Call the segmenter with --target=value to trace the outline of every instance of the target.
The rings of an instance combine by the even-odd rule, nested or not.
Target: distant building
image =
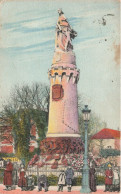
[[[112,153],[112,157],[111,155],[107,157],[102,157],[101,154],[101,149],[103,153],[106,152],[107,154],[108,150],[110,152],[111,150],[115,152],[116,153],[120,151],[120,138],[121,132],[117,130],[106,128],[105,128],[103,129],[94,135],[93,135],[91,139],[90,150],[96,158],[97,157],[101,157],[100,163],[104,163],[109,162],[109,161],[113,163],[117,163],[118,166],[120,166],[120,157],[119,155],[115,156]]]
[[[12,127],[10,126],[2,125],[1,127],[0,125],[1,130],[0,131],[0,153],[15,153],[14,144],[14,140],[12,134]],[[33,125],[31,129],[30,147],[30,152],[33,152],[36,147],[37,149],[37,141],[38,137],[37,130],[35,125]]]
[[[121,135],[120,131],[106,128],[103,129],[94,135],[93,135],[91,139],[94,140],[102,140],[102,143],[103,149],[107,149],[107,148],[111,149],[111,148],[113,149],[120,150],[120,133]]]
[[[37,140],[39,136],[38,135],[37,129],[36,125],[33,125],[31,129],[31,133],[30,144],[30,152],[33,152],[36,147],[37,149],[38,144],[37,146]]]
[[[0,126],[1,127],[0,134],[0,153],[14,153],[14,141],[12,135],[12,127],[10,126],[9,126],[4,125]]]

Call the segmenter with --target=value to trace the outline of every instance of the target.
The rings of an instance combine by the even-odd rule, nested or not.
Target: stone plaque
[[[62,99],[63,95],[64,95],[64,91],[62,87],[62,85],[58,84],[56,84],[52,86],[52,100],[58,101],[58,100]]]

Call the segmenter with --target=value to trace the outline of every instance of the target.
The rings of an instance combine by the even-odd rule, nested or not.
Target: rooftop
[[[106,128],[103,129],[94,135],[93,135],[91,139],[120,139],[120,133],[121,135],[120,131],[112,129]]]

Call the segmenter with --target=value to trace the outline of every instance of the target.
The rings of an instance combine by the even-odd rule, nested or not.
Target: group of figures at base
[[[19,175],[18,179],[17,176],[17,169],[14,168],[13,165],[10,160],[8,160],[6,166],[5,170],[4,171],[4,178],[3,182],[6,187],[6,190],[15,190],[16,185],[17,185],[22,188],[20,189],[23,191],[32,190],[30,191],[34,190],[35,186],[34,182],[35,182],[33,177],[32,175],[26,176],[26,174],[25,169],[23,164],[21,164],[19,171],[18,169]],[[70,165],[65,172],[63,171],[59,174],[58,183],[58,191],[63,191],[63,187],[66,183],[67,184],[68,192],[71,192],[72,182],[72,178],[73,180],[74,172]],[[42,189],[43,187],[46,193],[48,191],[49,183],[48,185],[47,175],[46,177],[43,173],[42,175],[38,177],[37,183],[38,187],[38,191],[42,191]]]
[[[6,190],[11,190],[15,189],[16,185],[17,185],[22,188],[21,189],[22,191],[27,190],[34,190],[35,186],[35,181],[32,175],[30,175],[26,176],[26,174],[25,169],[23,164],[21,164],[20,168],[17,174],[17,169],[13,165],[10,160],[8,160],[4,171],[4,185],[6,186]],[[108,169],[105,170],[105,192],[110,191],[108,192],[120,191],[120,181],[119,170],[117,166],[114,166],[114,168],[112,168],[111,164],[108,164]],[[74,176],[74,172],[70,165],[68,165],[67,169],[65,172],[63,171],[60,172],[58,179],[58,191],[63,191],[63,188],[66,184],[68,192],[71,192],[72,185],[72,181]],[[96,192],[97,191],[96,186],[96,172],[94,162],[90,163],[89,176],[89,185],[92,192]],[[42,174],[42,175],[38,177],[37,181],[38,187],[38,191],[42,191],[42,189],[43,187],[46,193],[48,190],[49,185],[48,183],[47,176],[46,176]],[[19,173],[19,177],[18,175]]]
[[[66,183],[68,190],[68,192],[71,192],[72,183],[73,175],[74,177],[74,172],[72,168],[70,167],[72,166],[69,166],[66,171],[67,172],[61,171],[61,172],[59,176],[58,185],[58,191],[63,191],[63,188]]]
[[[17,184],[20,188],[21,186],[21,189],[22,191],[27,190],[33,190],[34,188],[34,180],[32,176],[33,175],[26,176],[26,174],[25,169],[23,164],[22,163],[19,170],[18,170],[15,165],[14,167],[10,160],[8,160],[6,166],[5,170],[4,171],[4,177],[3,182],[6,187],[6,190],[15,190]],[[18,177],[18,173],[19,171],[19,176]]]
[[[110,191],[111,192],[118,191],[119,193],[120,189],[120,180],[119,171],[117,166],[113,167],[115,168],[113,170],[111,164],[110,165],[109,163],[108,168],[105,172],[105,192]]]
[[[60,192],[59,191],[63,192],[63,188],[65,185],[66,183],[68,190],[68,192],[71,192],[72,182],[72,178],[73,180],[74,173],[73,169],[69,166],[66,171],[67,172],[61,171],[60,175],[59,173],[58,184],[58,190],[56,191]],[[42,191],[42,187],[43,188],[45,189],[45,192],[48,191],[48,187],[49,185],[47,179],[48,178],[44,175],[41,175],[38,179],[38,191]]]
[[[112,168],[111,164],[108,164],[108,169],[105,170],[105,188],[104,192],[113,192],[118,191],[119,193],[120,189],[120,181],[119,170],[117,166],[114,166],[114,168]],[[95,168],[93,164],[90,165],[89,176],[89,182],[90,188],[92,192],[96,192],[97,191],[96,186],[96,172]]]

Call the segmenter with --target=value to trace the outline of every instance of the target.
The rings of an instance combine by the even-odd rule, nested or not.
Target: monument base
[[[59,154],[63,155],[70,154],[78,154],[83,152],[84,150],[84,146],[82,141],[80,137],[49,137],[45,138],[45,139],[41,141],[40,145],[41,155]]]
[[[56,169],[61,168],[62,170],[62,167],[67,167],[71,161],[73,157],[77,157],[77,158],[82,156],[84,151],[84,147],[83,142],[82,142],[80,137],[47,137],[40,143],[41,157],[42,158],[44,158],[44,161],[40,163],[40,167],[45,165],[49,165],[50,167],[50,169]]]
[[[44,139],[43,139],[40,144],[40,149],[41,151],[39,157],[37,154],[29,163],[29,164],[31,167],[38,166],[39,170],[40,168],[41,173],[51,174],[58,173],[62,170],[64,170],[69,166],[67,165],[71,165],[72,168],[79,172],[82,167],[83,163],[84,144],[83,143],[80,137],[48,137]]]

